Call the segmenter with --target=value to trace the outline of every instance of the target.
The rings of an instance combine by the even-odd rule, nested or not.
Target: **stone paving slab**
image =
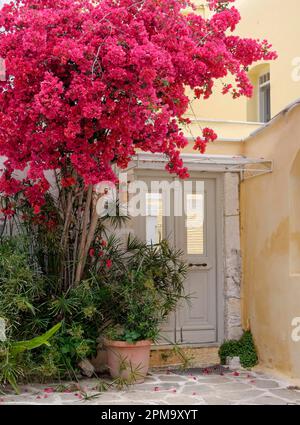
[[[94,405],[218,405],[282,405],[295,404],[300,405],[300,390],[292,390],[288,388],[289,383],[261,373],[244,371],[239,371],[224,373],[211,373],[203,374],[190,372],[185,375],[174,371],[166,372],[152,372],[143,384],[137,384],[121,390],[112,389],[101,393],[97,390],[98,379],[83,379],[76,383],[64,383],[64,387],[56,384],[49,385],[34,384],[22,386],[20,395],[16,395],[11,392],[0,396],[0,405],[73,405],[77,404]]]

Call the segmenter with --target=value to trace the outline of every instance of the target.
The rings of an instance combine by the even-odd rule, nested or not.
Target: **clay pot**
[[[128,380],[129,383],[140,383],[144,382],[146,376],[149,368],[150,352],[152,342],[148,340],[139,341],[135,343],[128,343],[125,341],[119,341],[105,340],[104,343],[107,353],[107,364],[112,378],[120,378]]]

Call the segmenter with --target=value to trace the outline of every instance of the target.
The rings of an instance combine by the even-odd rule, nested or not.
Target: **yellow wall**
[[[280,112],[285,106],[293,101],[300,96],[300,81],[294,81],[292,75],[294,68],[293,61],[300,57],[299,41],[300,37],[300,27],[299,23],[300,11],[300,0],[237,0],[236,5],[243,17],[238,29],[240,35],[255,38],[268,39],[273,45],[279,56],[277,60],[270,62],[271,78],[271,103],[272,117]],[[298,74],[300,77],[300,69]]]
[[[202,129],[206,127],[213,128],[218,136],[218,140],[207,145],[206,154],[213,155],[243,155],[244,151],[244,140],[253,132],[262,127],[256,123],[247,123],[236,121],[230,121],[230,122],[218,120],[210,120],[200,119],[198,120],[194,120],[188,127],[183,129],[185,135],[191,140],[188,146],[184,151],[184,153],[196,153],[193,149],[194,144],[193,139],[197,137],[197,135],[201,134]]]
[[[300,342],[293,342],[291,337],[292,329],[291,322],[294,317],[300,317],[300,161],[300,105],[287,112],[280,115],[267,127],[245,142],[245,155],[252,157],[263,156],[274,161],[273,173],[247,180],[241,184],[241,219],[244,278],[243,287],[243,321],[244,327],[250,326],[254,336],[262,365],[275,369],[294,378],[300,378]]]

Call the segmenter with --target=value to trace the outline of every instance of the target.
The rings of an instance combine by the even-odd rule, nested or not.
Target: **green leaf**
[[[17,395],[21,394],[20,393],[20,390],[17,384],[16,378],[12,375],[8,375],[10,376],[7,376],[7,379],[9,383],[12,387]]]
[[[41,345],[45,345],[49,346],[51,344],[47,341],[61,328],[62,323],[60,322],[53,327],[49,330],[40,336],[39,336],[27,341],[19,341],[12,344],[10,354],[14,356],[14,355],[18,354],[27,350],[31,350],[40,347]]]
[[[33,305],[26,300],[24,300],[24,303],[27,307],[32,313],[34,316],[35,314],[35,309]]]

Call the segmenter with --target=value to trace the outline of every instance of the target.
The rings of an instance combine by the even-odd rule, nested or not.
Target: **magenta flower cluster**
[[[185,178],[188,174],[179,153],[188,143],[181,128],[189,103],[185,87],[190,87],[200,99],[209,97],[212,93],[215,81],[232,73],[237,85],[228,91],[235,97],[252,95],[252,88],[245,69],[255,61],[276,59],[276,55],[267,42],[241,38],[232,34],[240,19],[239,11],[229,2],[210,0],[210,7],[215,11],[210,19],[205,19],[194,12],[181,13],[191,3],[184,0],[50,0],[18,0],[2,7],[0,18],[0,56],[6,60],[6,80],[0,82],[0,155],[6,156],[5,169],[0,180],[0,191],[8,196],[23,191],[32,206],[41,206],[49,185],[45,175],[46,170],[63,170],[70,166],[88,185],[104,180],[115,180],[112,163],[125,168],[137,150],[166,154],[168,161],[167,170]],[[197,139],[195,147],[204,152],[206,142],[216,137],[206,129],[203,138]],[[13,178],[15,170],[26,170],[26,177],[20,182]]]

